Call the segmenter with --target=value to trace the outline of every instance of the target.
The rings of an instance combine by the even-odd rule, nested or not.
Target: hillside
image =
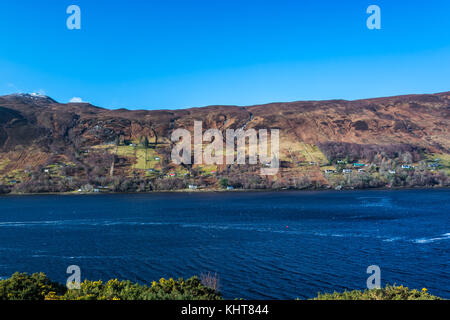
[[[46,96],[17,94],[0,97],[0,192],[63,192],[142,191],[184,189],[193,184],[200,189],[218,189],[229,186],[235,189],[282,188],[348,188],[420,186],[448,186],[450,167],[450,92],[436,94],[400,96],[352,101],[339,100],[321,101],[304,101],[248,106],[214,106],[176,110],[110,110],[83,103],[61,104]],[[193,131],[194,120],[203,121],[203,129],[216,128],[223,130],[230,128],[279,129],[281,168],[276,176],[259,176],[260,165],[206,166],[192,165],[174,166],[170,158],[170,135],[176,128],[186,128]],[[365,166],[358,167],[353,164],[358,163]]]

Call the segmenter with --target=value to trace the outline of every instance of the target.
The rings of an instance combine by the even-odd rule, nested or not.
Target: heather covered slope
[[[96,189],[107,191],[142,191],[183,189],[191,184],[202,188],[219,188],[230,186],[236,188],[283,188],[419,186],[447,186],[450,163],[450,92],[430,95],[412,95],[352,101],[341,100],[276,103],[244,107],[236,106],[214,106],[176,110],[108,110],[84,103],[76,104],[61,104],[46,96],[19,94],[0,97],[0,192],[28,192],[89,191]],[[272,177],[259,176],[259,165],[222,166],[174,166],[170,160],[170,134],[179,127],[192,130],[195,119],[203,122],[203,129],[216,128],[223,130],[230,128],[280,129],[280,152],[281,168],[278,174]],[[363,168],[354,167],[353,163],[365,164]]]

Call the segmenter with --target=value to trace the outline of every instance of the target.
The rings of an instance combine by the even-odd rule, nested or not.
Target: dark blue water
[[[169,193],[135,195],[55,196],[16,196],[0,197],[0,276],[5,277],[16,271],[29,272],[43,271],[53,279],[65,283],[67,277],[66,268],[70,265],[80,265],[82,277],[94,280],[116,278],[148,283],[161,277],[187,277],[210,271],[218,273],[225,298],[285,299],[314,297],[318,293],[365,288],[367,276],[366,270],[369,265],[378,265],[381,269],[381,285],[396,283],[419,289],[426,287],[432,293],[450,299],[450,190],[406,190],[402,191],[236,193]]]

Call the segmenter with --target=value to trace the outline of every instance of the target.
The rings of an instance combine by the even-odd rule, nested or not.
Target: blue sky
[[[15,92],[42,92],[61,102],[67,102],[74,96],[97,105],[110,108],[152,109],[192,107],[216,104],[247,105],[280,101],[308,100],[341,98],[354,99],[412,93],[430,93],[450,90],[450,0],[345,1],[231,0],[130,0],[126,1],[84,0],[27,0],[17,1],[0,1],[0,95]],[[68,30],[66,26],[66,7],[76,3],[81,9],[82,30]],[[370,30],[366,27],[367,7],[375,3],[381,8],[382,30]]]

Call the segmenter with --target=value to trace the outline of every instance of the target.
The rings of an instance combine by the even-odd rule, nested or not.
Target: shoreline
[[[162,194],[179,193],[183,194],[206,193],[267,193],[271,192],[275,193],[294,192],[337,192],[335,193],[344,192],[373,191],[379,191],[422,190],[450,190],[450,187],[425,187],[421,186],[419,187],[393,187],[389,188],[385,187],[373,188],[344,188],[340,190],[337,190],[333,188],[299,189],[239,189],[231,190],[209,189],[203,189],[191,190],[187,189],[171,190],[165,190],[145,192],[75,192],[77,191],[69,192],[56,192],[34,193],[12,193],[0,194],[0,197],[17,196],[59,195],[64,196],[83,196],[90,195],[88,196],[111,195],[123,195],[127,194],[132,195],[138,194],[142,195],[147,194]]]

